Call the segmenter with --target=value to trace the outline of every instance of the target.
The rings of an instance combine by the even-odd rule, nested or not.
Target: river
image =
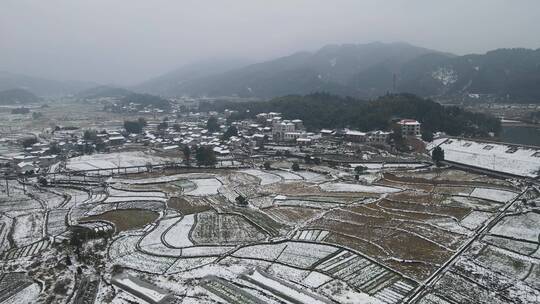
[[[502,131],[500,135],[500,140],[504,142],[519,144],[540,146],[540,126],[520,126],[502,125]]]

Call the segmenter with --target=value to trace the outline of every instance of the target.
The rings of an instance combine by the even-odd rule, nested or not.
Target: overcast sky
[[[129,84],[138,82],[171,70],[181,65],[211,58],[236,57],[257,61],[285,55],[302,50],[314,50],[331,43],[366,43],[374,41],[390,42],[401,41],[429,48],[461,54],[482,53],[495,48],[508,47],[540,48],[540,0],[331,0],[145,0],[0,0],[0,70],[62,80],[88,80],[103,83]]]

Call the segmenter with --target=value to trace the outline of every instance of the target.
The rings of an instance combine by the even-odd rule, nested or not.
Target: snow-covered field
[[[139,151],[134,152],[120,152],[103,154],[99,153],[90,155],[86,155],[69,159],[66,165],[67,169],[76,171],[80,170],[111,169],[120,167],[139,166],[143,166],[148,163],[155,164],[161,164],[167,162],[168,159],[155,156]]]
[[[474,211],[473,211],[463,219],[460,223],[462,226],[466,228],[471,230],[475,230],[485,223],[488,219],[494,216],[494,214],[486,212]]]
[[[33,283],[11,297],[3,301],[2,304],[14,304],[33,303],[37,303],[35,302],[41,290],[39,285],[35,283]]]
[[[289,299],[293,299],[293,302],[304,303],[324,304],[328,301],[323,301],[317,295],[312,295],[308,292],[303,292],[296,288],[292,288],[290,284],[283,284],[280,280],[274,279],[255,270],[252,274],[248,275],[248,278],[260,284],[263,288],[274,292],[278,295],[283,294]]]
[[[189,233],[194,224],[195,215],[185,215],[180,221],[173,225],[171,229],[167,231],[164,236],[164,240],[170,245],[174,247],[179,248],[193,246],[193,242],[189,238]]]
[[[215,178],[211,178],[207,179],[194,179],[189,181],[193,182],[196,186],[196,188],[192,190],[185,193],[185,194],[189,195],[198,196],[202,196],[216,194],[218,193],[218,189],[222,186],[221,182]]]
[[[368,170],[375,171],[379,171],[385,169],[414,169],[424,167],[427,165],[423,163],[355,163],[349,165],[353,168],[354,168],[358,166],[363,166],[368,168]]]
[[[457,139],[448,139],[438,145],[445,151],[445,159],[451,161],[468,165],[520,176],[531,177],[537,177],[540,169],[540,150],[522,147],[518,148],[514,146],[502,144],[476,142],[471,140]],[[441,138],[437,143],[443,141]],[[434,148],[435,144],[430,147]]]
[[[181,249],[176,249],[168,247],[163,243],[161,238],[166,231],[172,226],[180,220],[180,217],[162,219],[157,226],[151,231],[141,240],[140,245],[141,249],[145,252],[147,252],[150,254],[162,255],[173,256],[179,256],[183,253]]]
[[[26,214],[16,217],[14,221],[14,225],[13,238],[17,246],[20,247],[37,241],[43,237],[43,230],[44,216],[42,212],[36,212],[34,213]]]
[[[380,194],[385,193],[392,193],[402,191],[401,189],[389,187],[381,186],[373,186],[357,184],[352,184],[337,182],[329,182],[318,185],[323,191],[334,192],[353,192],[376,193]]]
[[[184,174],[179,174],[163,176],[156,177],[135,179],[121,178],[114,178],[110,181],[120,183],[136,185],[152,184],[159,183],[164,183],[181,180],[194,179],[205,179],[214,177],[214,174],[202,173],[182,173]]]
[[[513,216],[509,216],[505,217],[500,221],[497,224],[490,232],[494,234],[503,236],[535,242],[538,242],[540,234],[540,214],[529,212],[527,213]]]
[[[105,203],[129,202],[136,201],[160,201],[165,202],[167,199],[163,197],[155,197],[135,196],[125,196],[117,197],[109,196],[105,201]]]
[[[499,202],[504,203],[513,199],[517,196],[517,194],[513,192],[503,190],[484,188],[475,188],[471,194],[469,195],[472,197],[491,200]]]
[[[328,179],[329,178],[322,174],[309,171],[296,171],[294,173],[302,177],[305,181],[312,182],[319,182],[324,181]]]
[[[249,174],[256,177],[260,179],[260,184],[262,185],[266,185],[279,182],[283,179],[279,176],[265,171],[254,169],[245,169],[247,170],[242,170],[238,172]]]
[[[295,173],[289,172],[290,171],[279,170],[275,170],[271,173],[278,175],[287,181],[288,180],[302,180],[303,178]]]

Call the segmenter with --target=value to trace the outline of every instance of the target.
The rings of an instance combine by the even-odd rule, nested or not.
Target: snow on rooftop
[[[344,133],[347,135],[354,136],[364,136],[367,134],[364,132],[352,130],[348,130]]]
[[[445,151],[445,160],[463,164],[515,175],[530,177],[536,177],[540,168],[540,149],[500,143],[488,143],[462,139],[449,138],[445,140],[441,139],[437,140],[438,145]],[[432,149],[437,145],[433,144],[428,148]]]
[[[398,124],[403,125],[419,125],[421,124],[417,121],[412,119],[403,119],[399,121]]]

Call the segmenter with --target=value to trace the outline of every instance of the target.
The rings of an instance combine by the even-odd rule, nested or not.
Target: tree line
[[[366,131],[380,129],[391,129],[394,121],[401,118],[408,118],[415,119],[422,123],[422,128],[428,132],[434,132],[441,131],[453,136],[480,137],[487,137],[491,131],[496,135],[501,131],[500,119],[487,114],[470,112],[456,106],[444,106],[431,100],[422,98],[412,94],[389,94],[372,101],[367,101],[349,97],[342,97],[325,93],[316,93],[304,96],[292,95],[273,99],[269,101],[249,102],[202,102],[199,106],[199,111],[222,111],[226,109],[239,111],[229,118],[229,120],[237,120],[249,118],[253,118],[256,114],[264,112],[280,112],[285,119],[302,119],[308,130],[318,130],[322,128],[342,128],[346,127]]]

